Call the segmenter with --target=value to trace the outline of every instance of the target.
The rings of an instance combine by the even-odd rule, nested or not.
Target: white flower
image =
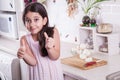
[[[92,57],[89,57],[85,59],[86,62],[90,62],[94,60],[93,59]]]
[[[80,44],[80,49],[86,49],[87,45],[83,43]]]
[[[91,51],[87,49],[84,49],[84,50],[82,54],[87,55],[85,56],[90,56],[91,55]]]
[[[78,56],[82,59],[86,59],[88,57],[86,55],[82,54],[81,54]]]

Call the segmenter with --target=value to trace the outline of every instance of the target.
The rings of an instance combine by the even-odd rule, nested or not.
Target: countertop
[[[19,48],[19,40],[16,40],[4,37],[0,36],[0,50],[2,50],[16,56],[18,48]]]
[[[116,55],[118,54],[114,55],[107,55],[99,53],[95,53],[91,55],[93,56],[93,57],[106,60],[108,62],[107,65],[102,66],[87,70],[83,70],[70,66],[63,64],[62,63],[64,73],[71,76],[71,75],[76,78],[76,79],[81,80],[82,77],[82,80],[106,80],[106,76],[110,74],[115,72],[120,71],[120,54]],[[71,48],[75,46],[76,46],[76,45],[68,43],[62,43],[61,46],[62,46],[61,49],[62,47],[61,52],[61,58],[63,58],[72,56],[71,52]]]
[[[95,68],[88,70],[83,70],[70,66],[63,64],[62,65],[64,74],[74,77],[79,80],[82,78],[82,80],[106,80],[106,76],[114,72],[120,71],[120,57],[119,53],[118,55],[111,55],[109,56],[104,54],[96,53],[98,54],[93,54],[94,57],[102,59],[107,60],[108,64],[106,65]],[[0,50],[3,50],[11,54],[16,55],[17,50],[19,47],[19,40],[14,40],[3,38],[0,37]],[[63,58],[72,56],[71,52],[71,48],[76,46],[78,44],[74,44],[65,42],[61,42],[61,54],[60,58]]]

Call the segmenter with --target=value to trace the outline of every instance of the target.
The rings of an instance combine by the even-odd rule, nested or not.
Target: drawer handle
[[[12,9],[13,7],[12,3],[9,3],[11,7]]]

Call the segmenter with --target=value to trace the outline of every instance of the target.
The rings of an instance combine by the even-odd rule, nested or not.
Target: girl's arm
[[[55,28],[54,29],[54,33],[53,38],[49,37],[48,36],[46,33],[44,35],[46,39],[46,45],[45,46],[47,50],[49,58],[53,60],[57,60],[59,58],[60,54],[60,39],[58,30]]]
[[[29,46],[26,40],[25,36],[23,36],[20,41],[20,47],[17,54],[18,56],[18,58],[22,58],[27,64],[33,66],[37,64],[37,62],[34,56],[32,51]]]

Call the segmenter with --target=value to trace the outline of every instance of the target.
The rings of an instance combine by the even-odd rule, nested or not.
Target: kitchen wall
[[[79,32],[79,27],[81,26],[78,26],[82,23],[81,20],[84,14],[83,13],[80,7],[80,4],[78,10],[78,11],[74,16],[70,17],[68,17],[67,10],[67,4],[66,0],[56,0],[56,2],[53,2],[53,0],[47,0],[47,9],[49,14],[50,24],[51,26],[56,25],[56,26],[58,29],[60,33],[60,37],[62,41],[73,43],[79,43],[79,39],[81,34]],[[119,25],[120,21],[119,22],[120,14],[120,1],[118,0],[115,1],[117,2],[113,2],[116,0],[112,1],[106,2],[105,3],[101,5],[100,15],[97,18],[97,20],[102,22],[109,23],[113,24],[113,32],[118,32],[120,35],[120,23]]]

